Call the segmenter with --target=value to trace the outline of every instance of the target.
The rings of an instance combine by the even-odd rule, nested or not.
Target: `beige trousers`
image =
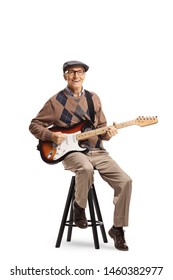
[[[130,199],[131,195],[132,181],[131,179],[118,165],[109,155],[107,151],[103,150],[93,150],[95,151],[90,151],[86,154],[79,152],[74,152],[65,157],[63,161],[64,168],[73,172],[76,174],[75,181],[76,182],[75,189],[75,199],[80,207],[85,208],[87,204],[88,193],[89,189],[92,184],[94,180],[94,168],[98,171],[102,178],[113,188],[114,192],[114,197],[113,201],[115,206],[113,222],[115,226],[128,226],[129,212]]]

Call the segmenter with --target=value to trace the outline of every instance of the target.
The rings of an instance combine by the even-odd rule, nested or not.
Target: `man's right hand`
[[[52,132],[51,135],[51,141],[52,141],[56,144],[58,145],[65,140],[66,136],[67,135],[61,132]]]

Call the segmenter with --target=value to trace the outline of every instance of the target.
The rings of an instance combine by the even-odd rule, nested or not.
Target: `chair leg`
[[[67,237],[67,241],[69,241],[70,243],[71,239],[73,226],[73,203],[74,199],[73,197],[71,201],[71,206],[69,220],[68,228]],[[72,196],[74,197],[74,195]]]
[[[63,215],[60,227],[59,232],[56,243],[55,247],[57,248],[60,247],[61,242],[65,226],[70,205],[72,199],[74,188],[75,180],[75,176],[72,176],[70,187],[67,198],[65,206]]]
[[[95,207],[95,208],[97,215],[98,220],[100,223],[100,227],[102,235],[102,236],[104,243],[108,243],[108,242],[105,229],[101,213],[98,200],[96,193],[96,191],[93,183],[92,187],[93,199]]]
[[[88,198],[89,208],[91,220],[93,234],[95,249],[99,249],[100,248],[98,238],[97,229],[95,217],[93,202],[92,190],[91,188],[88,194]]]

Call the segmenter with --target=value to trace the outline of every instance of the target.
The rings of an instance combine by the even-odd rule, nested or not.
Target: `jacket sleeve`
[[[94,100],[95,114],[96,112],[95,118],[95,122],[96,128],[98,128],[102,127],[107,126],[107,121],[104,113],[102,107],[101,101],[97,94],[94,94],[94,98],[93,102]],[[98,136],[101,140],[108,140],[105,137],[106,133]]]
[[[36,117],[32,119],[30,124],[29,127],[29,131],[38,139],[43,140],[41,141],[50,140],[51,131],[49,129],[50,126],[54,124],[55,115],[55,111],[50,98],[45,104]]]

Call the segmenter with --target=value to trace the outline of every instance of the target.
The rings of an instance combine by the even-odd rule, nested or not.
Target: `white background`
[[[172,200],[172,104],[171,97],[173,90],[172,80],[173,74],[173,12],[172,1],[148,0],[143,1],[89,0],[85,1],[77,0],[49,0],[11,1],[0,1],[0,17],[1,39],[0,47],[1,127],[1,231],[1,279],[58,279],[58,276],[16,277],[10,275],[10,270],[16,266],[23,268],[31,267],[40,268],[62,268],[66,265],[70,268],[92,268],[101,271],[93,276],[85,276],[85,279],[99,279],[104,276],[104,267],[133,266],[164,266],[161,276],[143,276],[147,279],[170,279],[172,254],[172,215],[173,211]],[[127,242],[130,248],[129,252],[120,252],[115,249],[110,238],[108,244],[104,244],[99,231],[100,250],[94,250],[91,228],[86,230],[74,229],[71,243],[66,242],[66,231],[64,234],[61,247],[56,249],[55,244],[72,173],[63,170],[62,164],[51,166],[42,161],[36,149],[37,141],[30,133],[28,129],[31,120],[38,112],[49,97],[65,87],[65,82],[62,75],[62,66],[65,61],[74,59],[83,61],[90,66],[84,85],[86,89],[94,91],[100,96],[108,124],[134,119],[140,115],[147,116],[158,116],[159,121],[157,125],[144,127],[134,126],[119,130],[118,135],[105,145],[111,155],[133,179],[133,189],[130,212],[130,223],[125,233]],[[112,225],[113,214],[112,189],[95,173],[95,184],[107,232]],[[108,279],[125,279],[129,276],[108,275]],[[66,279],[76,279],[76,276],[65,276]],[[134,279],[141,279],[142,276],[135,276]]]

